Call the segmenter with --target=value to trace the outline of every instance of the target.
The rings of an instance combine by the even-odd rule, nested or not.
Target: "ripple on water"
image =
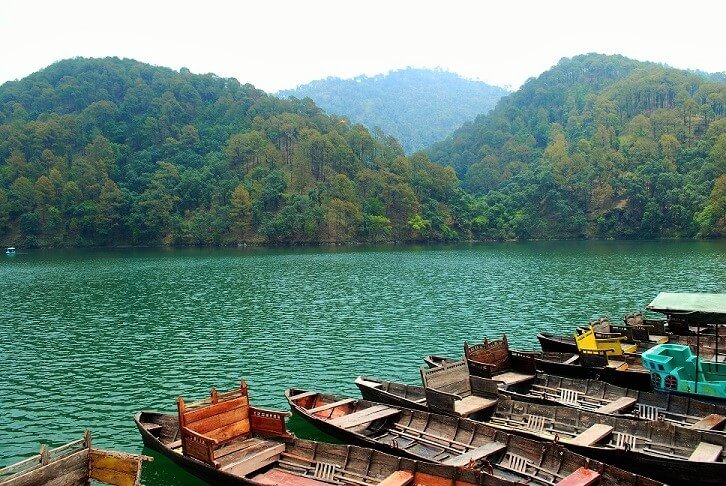
[[[0,417],[0,466],[36,452],[39,440],[57,444],[77,438],[85,426],[94,430],[97,445],[140,452],[140,441],[130,417],[137,410],[151,408],[173,411],[178,394],[193,397],[205,395],[211,385],[229,389],[243,376],[250,382],[253,401],[263,406],[285,408],[283,389],[296,386],[357,395],[353,380],[360,373],[417,383],[421,356],[431,353],[461,355],[461,342],[508,334],[514,347],[536,347],[535,330],[569,332],[575,324],[606,313],[614,315],[644,306],[659,290],[723,292],[726,273],[726,245],[721,242],[562,242],[418,248],[250,251],[232,250],[33,252],[0,262],[0,291],[4,297],[0,313]],[[147,478],[147,485],[192,481],[175,469]]]

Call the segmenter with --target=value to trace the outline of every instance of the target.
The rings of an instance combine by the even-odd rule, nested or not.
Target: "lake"
[[[474,341],[507,333],[513,347],[534,348],[538,329],[571,333],[574,327],[604,314],[619,320],[622,313],[643,308],[660,291],[726,292],[726,241],[606,242],[540,242],[414,247],[341,247],[326,249],[151,249],[31,251],[0,259],[0,370],[0,467],[37,452],[40,440],[55,445],[81,437],[84,427],[93,430],[94,445],[141,453],[141,440],[132,421],[133,412],[143,409],[175,410],[175,397],[202,398],[212,386],[228,390],[246,378],[253,402],[260,406],[288,409],[282,393],[291,385],[358,396],[353,380],[360,374],[417,383],[422,356],[433,353],[460,356],[464,340]],[[143,472],[146,485],[199,484],[195,479],[159,456]],[[302,436],[317,435],[295,420],[290,427]]]

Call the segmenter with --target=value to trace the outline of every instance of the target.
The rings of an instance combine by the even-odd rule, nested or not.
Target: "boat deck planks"
[[[599,424],[594,424],[567,442],[572,443],[570,444],[585,446],[590,446],[596,443],[613,432],[613,427],[609,425],[597,423]]]
[[[340,416],[330,420],[329,422],[333,425],[344,428],[351,428],[383,418],[398,415],[401,411],[384,405],[377,405],[349,414]]]

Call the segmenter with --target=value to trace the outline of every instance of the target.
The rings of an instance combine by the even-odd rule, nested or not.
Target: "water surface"
[[[605,314],[618,318],[623,312],[642,308],[660,291],[726,292],[726,242],[547,242],[389,248],[173,250],[55,251],[28,252],[0,260],[0,418],[0,467],[37,452],[39,440],[59,444],[79,437],[84,427],[92,429],[96,445],[141,453],[141,442],[131,418],[140,409],[174,410],[177,395],[193,398],[205,395],[210,387],[233,388],[241,377],[248,379],[252,400],[260,406],[286,408],[283,389],[293,386],[357,395],[353,381],[358,373],[416,383],[423,354],[460,355],[462,342],[508,334],[513,347],[536,347],[535,330],[571,332],[574,326]],[[197,482],[159,455],[143,476],[149,486]],[[290,426],[304,437],[313,433],[295,420]]]

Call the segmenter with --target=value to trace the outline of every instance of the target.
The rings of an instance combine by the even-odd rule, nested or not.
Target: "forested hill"
[[[278,96],[310,97],[322,108],[328,112],[347,117],[372,129],[379,128],[398,139],[408,154],[442,140],[465,122],[473,120],[476,116],[492,109],[500,98],[508,93],[505,89],[489,85],[480,81],[467,80],[453,73],[437,70],[407,68],[372,77],[360,76],[352,79],[329,78],[312,82],[293,89],[279,92]]]
[[[363,127],[324,113],[309,100],[281,100],[235,80],[161,68],[130,60],[108,59],[67,59],[19,81],[5,83],[0,88],[0,243],[19,246],[85,245],[234,244],[241,242],[290,243],[432,240],[474,237],[470,224],[476,216],[476,202],[461,193],[454,170],[430,163],[422,154],[407,159],[397,141],[388,137],[374,137]]]
[[[726,235],[726,86],[724,74],[705,75],[615,56],[589,54],[563,60],[537,78],[528,80],[520,90],[501,100],[493,111],[467,124],[428,151],[433,161],[455,167],[467,190],[482,195],[485,208],[488,235],[513,233],[522,238],[580,237],[625,237],[630,238],[710,236]]]

